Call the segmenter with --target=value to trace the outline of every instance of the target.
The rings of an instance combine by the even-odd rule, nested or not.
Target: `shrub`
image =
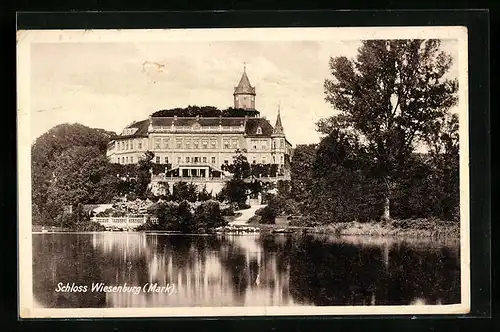
[[[225,208],[221,210],[222,217],[223,216],[233,216],[235,215],[235,211],[234,211],[233,207],[230,206],[230,207]]]
[[[255,213],[256,216],[261,216],[264,210],[264,208],[260,208],[256,210]]]
[[[189,233],[195,231],[197,227],[194,222],[194,219],[189,202],[183,201],[178,205],[177,218],[177,230],[183,233]]]
[[[127,201],[135,201],[137,199],[137,195],[136,194],[132,192],[132,193],[127,194],[126,197]]]
[[[104,226],[96,222],[88,221],[84,221],[82,222],[76,223],[74,227],[74,230],[81,231],[89,232],[98,231],[105,231],[106,229]]]
[[[220,208],[219,203],[212,200],[210,200],[203,203],[197,207],[195,212],[194,219],[194,227],[199,230],[203,230],[208,231],[212,230],[218,227],[227,225],[227,221],[223,217]]]
[[[275,224],[275,220],[277,215],[278,215],[278,210],[277,205],[276,205],[274,200],[271,200],[268,205],[264,207],[259,209],[256,211],[256,215],[260,216],[260,223],[269,224]]]
[[[209,193],[208,192],[205,185],[202,190],[198,193],[198,201],[207,201],[211,199],[212,199],[212,195]]]
[[[256,215],[252,216],[252,217],[248,219],[247,223],[252,224],[257,223],[261,223],[261,217]]]
[[[139,226],[134,230],[139,231],[156,230],[159,228],[158,225],[158,224],[153,223],[148,219],[145,223]]]
[[[96,217],[107,217],[112,215],[115,210],[113,208],[109,208],[96,214]]]
[[[301,217],[293,218],[289,223],[290,227],[291,226],[309,227],[316,226],[318,223],[313,218],[308,216],[309,217]]]
[[[222,197],[229,202],[237,204],[238,206],[242,206],[245,204],[247,197],[247,184],[243,180],[234,178],[226,182],[221,192],[221,197]]]
[[[167,203],[162,203],[158,204],[153,211],[151,212],[155,214],[158,219],[158,224],[157,228],[161,230],[178,230],[179,226],[178,217],[178,210],[179,206],[177,203],[169,202]]]
[[[188,184],[185,182],[179,182],[174,184],[173,189],[172,195],[172,199],[177,202],[181,202],[185,200],[190,202],[194,202],[196,201],[198,196],[197,189],[196,185],[192,184],[193,183]]]

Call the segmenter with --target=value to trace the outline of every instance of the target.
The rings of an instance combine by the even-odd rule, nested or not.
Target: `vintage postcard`
[[[23,318],[340,315],[465,314],[470,309],[467,31],[466,27],[293,28],[134,30],[18,30],[18,67],[19,316]]]

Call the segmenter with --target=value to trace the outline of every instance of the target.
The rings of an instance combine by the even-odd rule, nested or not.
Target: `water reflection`
[[[281,306],[304,305],[394,305],[459,303],[460,297],[459,242],[445,243],[433,241],[408,241],[354,237],[252,235],[238,236],[192,236],[132,233],[96,233],[92,234],[33,234],[33,279],[35,301],[46,307],[146,307],[219,306]],[[172,294],[142,291],[137,294],[123,292],[107,293],[90,291],[91,284],[101,282],[111,286],[175,285],[175,290]],[[54,291],[59,282],[80,285],[88,285],[88,291],[79,293],[60,293]]]

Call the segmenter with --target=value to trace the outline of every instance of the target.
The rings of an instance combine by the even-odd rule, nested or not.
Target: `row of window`
[[[130,141],[126,140],[128,141],[120,141],[116,142],[117,148],[117,150],[134,150],[134,141]],[[137,143],[137,149],[140,150],[142,149],[142,143],[143,142],[139,141]]]
[[[261,161],[262,164],[266,164],[267,162],[267,160],[264,156]],[[276,162],[276,157],[274,156],[272,156],[272,163],[275,164]],[[257,160],[254,156],[251,163],[256,164],[257,162]],[[280,159],[281,163],[282,165],[284,161],[284,157],[282,155]]]
[[[187,163],[201,163],[205,164],[209,161],[208,157],[192,157],[186,156],[184,160],[186,164]],[[134,163],[134,156],[120,157],[117,159],[118,163],[125,164]],[[160,156],[156,156],[154,161],[158,164],[162,164],[162,160]],[[212,156],[210,159],[211,164],[216,164],[216,157]],[[164,156],[163,163],[168,164],[169,160],[168,156]],[[178,156],[177,159],[177,164],[182,164],[182,157]],[[267,163],[266,157],[263,157],[261,161],[263,165]],[[252,163],[255,164],[257,163],[257,159],[255,157],[252,159]],[[281,165],[285,161],[283,156],[280,157]],[[273,163],[276,163],[276,159],[273,155]],[[228,160],[224,160],[224,164],[228,164]]]
[[[208,157],[185,157],[184,161],[186,162],[184,163],[203,163],[205,164],[209,161]],[[162,160],[160,156],[156,156],[154,161],[158,164],[162,163]],[[216,157],[211,157],[210,160],[211,164],[216,164]],[[168,156],[164,156],[163,163],[168,164],[169,160]],[[181,164],[183,160],[182,161],[182,157],[178,156],[180,157],[177,157],[177,164]]]
[[[175,149],[182,149],[218,149],[218,143],[216,139],[183,139],[179,138],[175,140]],[[156,150],[165,149],[169,149],[170,145],[170,138],[156,138],[154,147]],[[223,149],[235,149],[239,148],[239,142],[237,138],[231,139],[223,139]]]
[[[121,160],[119,156],[117,159],[117,162],[123,164],[135,163],[134,162],[134,157],[132,156],[128,157],[129,156],[125,157],[121,157]]]
[[[184,147],[182,139],[176,139],[176,149],[200,149],[200,147],[203,149],[208,149],[209,147],[212,149],[217,149],[217,140],[214,139],[210,140],[202,140],[200,145],[200,140],[192,140],[184,139]],[[169,149],[169,138],[155,138],[155,150],[165,149]],[[238,139],[223,139],[223,149],[239,149],[239,144]],[[134,141],[122,141],[117,143],[117,150],[121,150],[125,151],[134,149]],[[142,142],[138,140],[137,145],[137,149],[142,151]],[[267,144],[264,142],[260,145],[263,150],[267,150]],[[280,142],[280,148],[283,149],[284,147],[284,142],[282,139]],[[272,141],[273,149],[276,149],[276,141]],[[252,149],[257,150],[258,146],[257,144],[254,144]]]
[[[209,161],[208,157],[192,157],[186,156],[184,160],[186,164],[187,163],[201,163],[205,164]],[[158,164],[162,163],[161,157],[160,156],[156,156],[154,161]],[[211,164],[216,164],[216,157],[212,156],[210,159]],[[261,163],[266,165],[267,161],[266,157],[262,157],[261,162]],[[182,157],[178,156],[180,157],[177,157],[177,164],[181,164],[183,160],[182,161]],[[167,164],[169,163],[169,159],[167,155],[164,158],[164,163]],[[257,163],[257,159],[255,157],[252,159],[252,163],[255,164]],[[281,156],[280,159],[281,164],[283,164],[284,160],[284,156]],[[273,163],[276,163],[276,157],[274,156],[272,157]],[[228,164],[228,160],[224,160],[224,164]]]
[[[266,142],[262,142],[261,147],[264,151],[265,150],[267,149],[267,145]],[[276,141],[273,141],[272,144],[272,148],[275,149],[276,149],[277,146]],[[282,139],[280,142],[280,148],[283,149],[284,149],[284,142]],[[255,150],[259,149],[258,148],[258,143],[257,145],[254,141],[253,148]]]
[[[255,96],[251,95],[250,97],[252,102],[253,101],[255,100]],[[236,100],[239,100],[239,96],[237,94],[235,97]],[[243,96],[243,100],[247,100],[247,96]]]

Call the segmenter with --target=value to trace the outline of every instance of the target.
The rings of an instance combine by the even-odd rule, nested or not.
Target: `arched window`
[[[263,128],[259,127],[257,129],[257,134],[262,134],[262,129]]]

